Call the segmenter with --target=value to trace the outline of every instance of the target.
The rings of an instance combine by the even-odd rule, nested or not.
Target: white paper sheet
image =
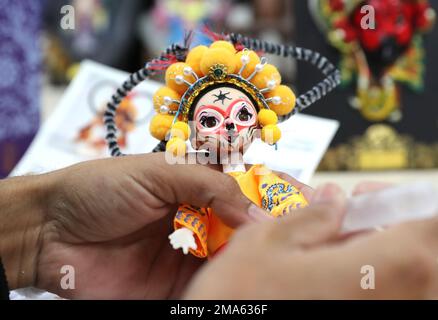
[[[339,126],[338,121],[311,116],[307,115],[297,114],[285,122],[279,125],[282,133],[282,137],[278,143],[277,150],[272,146],[267,145],[258,139],[247,151],[244,158],[249,163],[263,163],[273,170],[285,172],[304,183],[308,183],[313,175],[322,157],[327,149]]]
[[[43,125],[27,152],[13,171],[12,176],[34,173],[42,173],[65,167],[83,161],[106,157],[108,153],[106,146],[96,150],[87,142],[79,142],[75,141],[80,130],[94,119],[97,115],[93,109],[103,110],[106,103],[110,98],[117,86],[127,79],[130,74],[90,61],[86,61],[81,64],[79,72],[66,91],[53,113]],[[152,95],[162,85],[154,81],[145,81],[135,89],[136,96],[133,101],[137,111],[137,124],[134,130],[127,135],[127,145],[125,151],[129,153],[143,153],[148,152],[156,146],[157,141],[151,137],[148,130],[150,121],[154,113],[152,105]],[[103,138],[105,134],[103,126],[96,126],[93,130],[93,139]],[[93,103],[89,102],[92,90],[95,94],[93,96]]]

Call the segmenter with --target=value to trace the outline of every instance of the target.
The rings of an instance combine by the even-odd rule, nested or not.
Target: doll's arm
[[[178,210],[174,220],[174,225],[175,231],[169,237],[171,244],[175,249],[182,248],[185,254],[190,248],[190,253],[198,257],[203,258],[208,255],[207,244],[207,238],[209,226],[209,221],[207,209],[199,208],[189,205],[181,205]]]
[[[261,193],[262,197],[262,207],[270,212],[272,216],[277,217],[285,215],[295,209],[306,207],[308,203],[306,199],[300,190],[288,182],[280,178],[273,173],[272,173],[263,177]]]
[[[275,205],[271,211],[271,214],[275,217],[286,215],[292,211],[292,210],[307,207],[308,203],[303,194],[296,188],[292,185],[292,191],[284,195],[281,195],[277,205]]]
[[[186,255],[188,254],[190,249],[192,250],[196,250],[197,249],[197,245],[195,239],[193,231],[187,228],[183,227],[174,231],[169,237],[170,243],[175,250],[182,248],[184,254]]]

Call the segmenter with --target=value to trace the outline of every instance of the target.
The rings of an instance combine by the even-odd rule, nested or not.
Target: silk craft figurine
[[[209,46],[200,46],[189,48],[189,36],[183,45],[173,44],[157,58],[147,63],[145,67],[130,76],[115,93],[108,104],[104,117],[107,132],[106,139],[112,156],[123,156],[117,141],[116,111],[122,100],[141,82],[151,76],[165,71],[165,85],[155,92],[153,103],[156,114],[150,124],[150,133],[160,142],[153,152],[166,151],[171,156],[184,158],[190,144],[195,151],[211,155],[222,165],[223,171],[235,179],[246,197],[274,217],[281,217],[298,208],[307,206],[307,200],[297,188],[279,177],[263,165],[253,165],[247,171],[242,159],[244,152],[258,136],[269,145],[274,145],[281,137],[281,132],[277,125],[316,102],[340,84],[340,73],[325,57],[311,50],[293,46],[275,44],[245,37],[238,34],[217,34],[210,32],[215,41]],[[173,249],[182,249],[185,254],[189,252],[199,258],[211,257],[225,246],[233,231],[221,221],[211,208],[200,208],[187,204],[181,204],[176,213],[174,221],[174,231],[169,237]],[[281,84],[281,76],[276,67],[268,63],[263,54],[273,54],[287,58],[307,61],[321,70],[325,78],[311,89],[297,98],[291,88]]]

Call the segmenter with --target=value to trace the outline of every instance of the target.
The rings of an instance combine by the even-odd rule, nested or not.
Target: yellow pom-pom
[[[282,116],[287,114],[291,112],[295,106],[296,102],[296,98],[293,92],[289,87],[284,85],[280,85],[275,89],[267,93],[266,98],[273,98],[273,101],[269,102],[269,106],[271,110],[276,111],[277,115]]]
[[[269,125],[273,125],[277,124],[278,120],[277,114],[273,111],[268,109],[262,109],[258,114],[258,118],[259,124],[263,127]]]
[[[200,63],[203,55],[208,49],[208,47],[201,45],[192,49],[188,54],[186,59],[186,63],[191,67],[196,74],[201,75]]]
[[[175,111],[179,108],[178,104],[172,101],[168,106],[165,101],[165,97],[169,97],[173,100],[178,100],[178,102],[181,98],[181,97],[176,91],[168,87],[164,86],[163,86],[156,91],[153,97],[153,104],[154,108],[157,113],[160,113],[160,109],[162,106],[166,106],[170,109],[169,110]]]
[[[210,71],[211,67],[217,64],[224,65],[228,74],[234,73],[236,66],[236,59],[235,55],[228,50],[223,48],[209,48],[204,54],[201,60],[200,68],[203,75],[207,75]]]
[[[261,136],[262,141],[271,145],[274,144],[280,140],[281,136],[281,132],[277,125],[271,125],[273,124],[262,127]]]
[[[223,48],[230,51],[231,53],[235,54],[236,50],[233,44],[227,41],[221,40],[213,42],[210,46],[210,48]]]
[[[173,137],[167,142],[166,147],[166,152],[170,152],[171,153],[175,156],[182,156],[186,154],[186,151],[187,147],[185,141],[180,138],[176,137]]]
[[[257,54],[257,53],[251,50],[241,50],[243,51],[239,51],[236,55],[236,64],[237,62],[236,71],[237,72],[240,70],[243,65],[242,58],[242,56],[247,56],[247,58],[243,58],[243,59],[247,59],[248,61],[241,75],[245,78],[249,77],[249,76],[254,72],[256,65],[260,63],[260,58]]]
[[[159,140],[165,140],[165,138],[171,127],[173,122],[174,116],[165,114],[158,114],[153,117],[151,122],[150,125],[150,132],[153,137]]]
[[[173,137],[177,137],[181,139],[186,140],[189,138],[190,134],[190,129],[187,123],[186,123],[182,121],[178,121],[172,126],[171,131],[171,136]]]
[[[188,85],[179,80],[183,79],[193,84],[196,80],[192,75],[184,75],[184,69],[191,68],[188,64],[182,62],[178,62],[171,65],[167,68],[165,76],[166,86],[176,91],[182,96],[188,88]]]
[[[252,80],[251,81],[257,88],[262,89],[269,87],[272,89],[280,85],[281,81],[281,76],[276,67],[270,64],[266,64],[260,72],[256,74]]]

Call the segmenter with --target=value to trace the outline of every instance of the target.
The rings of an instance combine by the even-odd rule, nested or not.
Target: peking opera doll
[[[266,143],[273,145],[281,138],[281,132],[276,123],[289,119],[294,114],[309,106],[335,88],[340,82],[339,72],[327,59],[316,52],[298,47],[273,44],[235,34],[225,35],[214,34],[215,41],[208,47],[200,46],[189,49],[187,43],[183,46],[172,45],[157,58],[146,64],[144,68],[133,74],[117,91],[108,104],[104,119],[107,130],[107,140],[112,157],[123,155],[117,143],[117,129],[114,120],[120,101],[137,85],[148,77],[164,71],[166,85],[160,88],[153,97],[153,104],[157,113],[151,121],[150,128],[151,135],[161,141],[153,152],[166,151],[166,156],[184,157],[189,143],[196,152],[205,152],[222,166],[224,173],[231,175],[237,182],[243,194],[273,217],[281,217],[293,210],[307,205],[306,199],[296,187],[283,180],[263,165],[253,165],[247,171],[242,159],[243,153],[258,136]],[[224,247],[233,231],[220,220],[211,208],[200,208],[187,204],[181,204],[176,213],[174,221],[175,230],[169,237],[173,249],[182,249],[185,255],[189,252],[199,258],[211,257]],[[268,63],[263,54],[272,54],[313,63],[325,75],[325,79],[297,98],[289,87],[281,84],[281,76],[276,67]]]

